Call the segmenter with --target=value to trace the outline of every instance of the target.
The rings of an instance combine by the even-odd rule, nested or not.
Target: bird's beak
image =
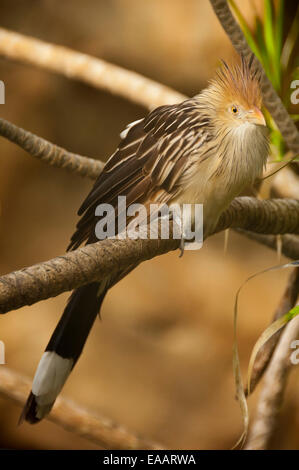
[[[265,118],[263,114],[259,108],[255,106],[250,112],[250,119],[254,124],[259,125],[266,126],[266,123]]]

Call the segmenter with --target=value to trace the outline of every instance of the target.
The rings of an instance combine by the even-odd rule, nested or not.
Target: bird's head
[[[223,61],[222,66],[217,72],[216,77],[211,81],[209,86],[204,93],[205,98],[209,101],[208,105],[211,110],[213,109],[213,119],[216,125],[221,127],[224,130],[253,129],[253,126],[262,126],[265,130],[266,122],[264,116],[261,110],[262,100],[260,85],[258,76],[252,69],[252,65],[242,57],[240,62],[230,66]]]

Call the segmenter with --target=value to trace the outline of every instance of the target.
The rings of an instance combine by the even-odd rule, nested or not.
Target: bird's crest
[[[218,70],[215,77],[211,82],[212,86],[216,88],[223,96],[229,100],[233,101],[237,99],[239,103],[243,104],[246,108],[250,108],[253,106],[261,107],[262,101],[260,86],[260,78],[253,66],[253,55],[248,62],[242,54],[240,62],[230,65],[229,65],[222,59],[222,66]]]

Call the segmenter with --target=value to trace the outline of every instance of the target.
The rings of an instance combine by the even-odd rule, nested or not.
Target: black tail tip
[[[35,396],[31,391],[30,394],[19,418],[18,425],[20,425],[25,421],[29,422],[30,424],[34,424],[40,421],[36,414],[37,409],[37,405],[36,401]]]

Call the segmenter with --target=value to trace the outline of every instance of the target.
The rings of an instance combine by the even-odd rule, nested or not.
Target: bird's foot
[[[180,258],[183,256],[185,249],[185,240],[184,236],[182,236],[180,243],[179,249],[180,251],[179,259]],[[183,235],[185,234],[181,234]]]

